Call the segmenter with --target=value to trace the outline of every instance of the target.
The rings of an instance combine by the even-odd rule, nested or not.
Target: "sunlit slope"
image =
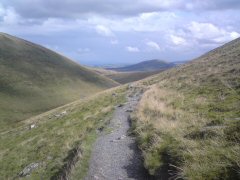
[[[144,95],[140,103],[135,119],[135,131],[139,138],[139,144],[143,152],[146,166],[151,174],[158,176],[171,177],[180,177],[186,179],[240,179],[240,161],[239,157],[240,147],[240,109],[240,39],[237,39],[200,57],[185,65],[165,71],[154,77],[143,81],[142,84],[150,88]]]
[[[96,92],[118,85],[115,82],[81,66],[65,57],[43,47],[13,36],[2,33],[0,33],[0,117],[0,126],[3,128],[9,125],[14,125],[15,122],[21,120],[71,101],[91,95]]]

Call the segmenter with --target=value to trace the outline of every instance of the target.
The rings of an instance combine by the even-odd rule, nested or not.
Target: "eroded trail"
[[[129,121],[129,117],[130,113],[136,106],[140,98],[141,94],[139,91],[132,95],[128,96],[128,100],[126,104],[116,107],[113,117],[108,127],[112,132],[100,136],[95,143],[90,162],[89,171],[87,176],[84,180],[130,180],[146,180],[150,179],[145,169],[144,169],[142,160],[140,152],[136,145],[135,138],[131,136],[128,136],[127,132],[130,127]],[[131,93],[132,89],[128,92]]]

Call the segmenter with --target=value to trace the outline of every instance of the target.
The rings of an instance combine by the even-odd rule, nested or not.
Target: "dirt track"
[[[142,158],[139,150],[136,145],[135,138],[131,136],[128,136],[127,132],[130,127],[129,120],[130,111],[135,108],[141,95],[139,92],[129,97],[127,103],[118,107],[117,106],[112,119],[108,127],[111,131],[110,133],[100,136],[95,143],[90,162],[89,172],[85,180],[135,180],[146,180],[150,179],[146,171],[143,166]]]

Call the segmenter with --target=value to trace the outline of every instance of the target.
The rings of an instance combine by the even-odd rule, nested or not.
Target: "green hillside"
[[[32,116],[72,101],[81,98],[91,95],[99,91],[118,85],[119,84],[90,70],[81,66],[65,57],[36,44],[0,32],[0,118],[0,131],[16,125],[17,122]]]
[[[240,40],[239,38],[198,58],[189,63],[163,72],[154,77],[143,80],[140,85],[151,88],[145,92],[133,119],[135,128],[134,131],[138,137],[138,143],[143,153],[145,166],[151,173],[159,178],[188,179],[240,179],[240,158],[239,154],[240,150],[240,86]]]
[[[48,179],[83,179],[88,170],[88,164],[91,153],[92,146],[99,135],[111,132],[106,127],[109,123],[116,106],[125,102],[126,100],[126,87],[122,86],[121,87],[113,88],[96,94],[83,100],[76,101],[22,121],[22,124],[17,124],[18,126],[0,133],[0,179],[29,179],[33,180]]]

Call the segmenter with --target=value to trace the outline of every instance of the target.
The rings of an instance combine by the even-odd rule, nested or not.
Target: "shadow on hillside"
[[[131,160],[130,161],[129,165],[125,166],[124,169],[126,169],[128,176],[128,178],[131,178],[141,180],[154,180],[155,178],[150,175],[144,167],[143,163],[143,159],[141,155],[141,152],[137,146],[138,145],[134,142],[129,145],[129,148],[134,151],[134,154]]]

